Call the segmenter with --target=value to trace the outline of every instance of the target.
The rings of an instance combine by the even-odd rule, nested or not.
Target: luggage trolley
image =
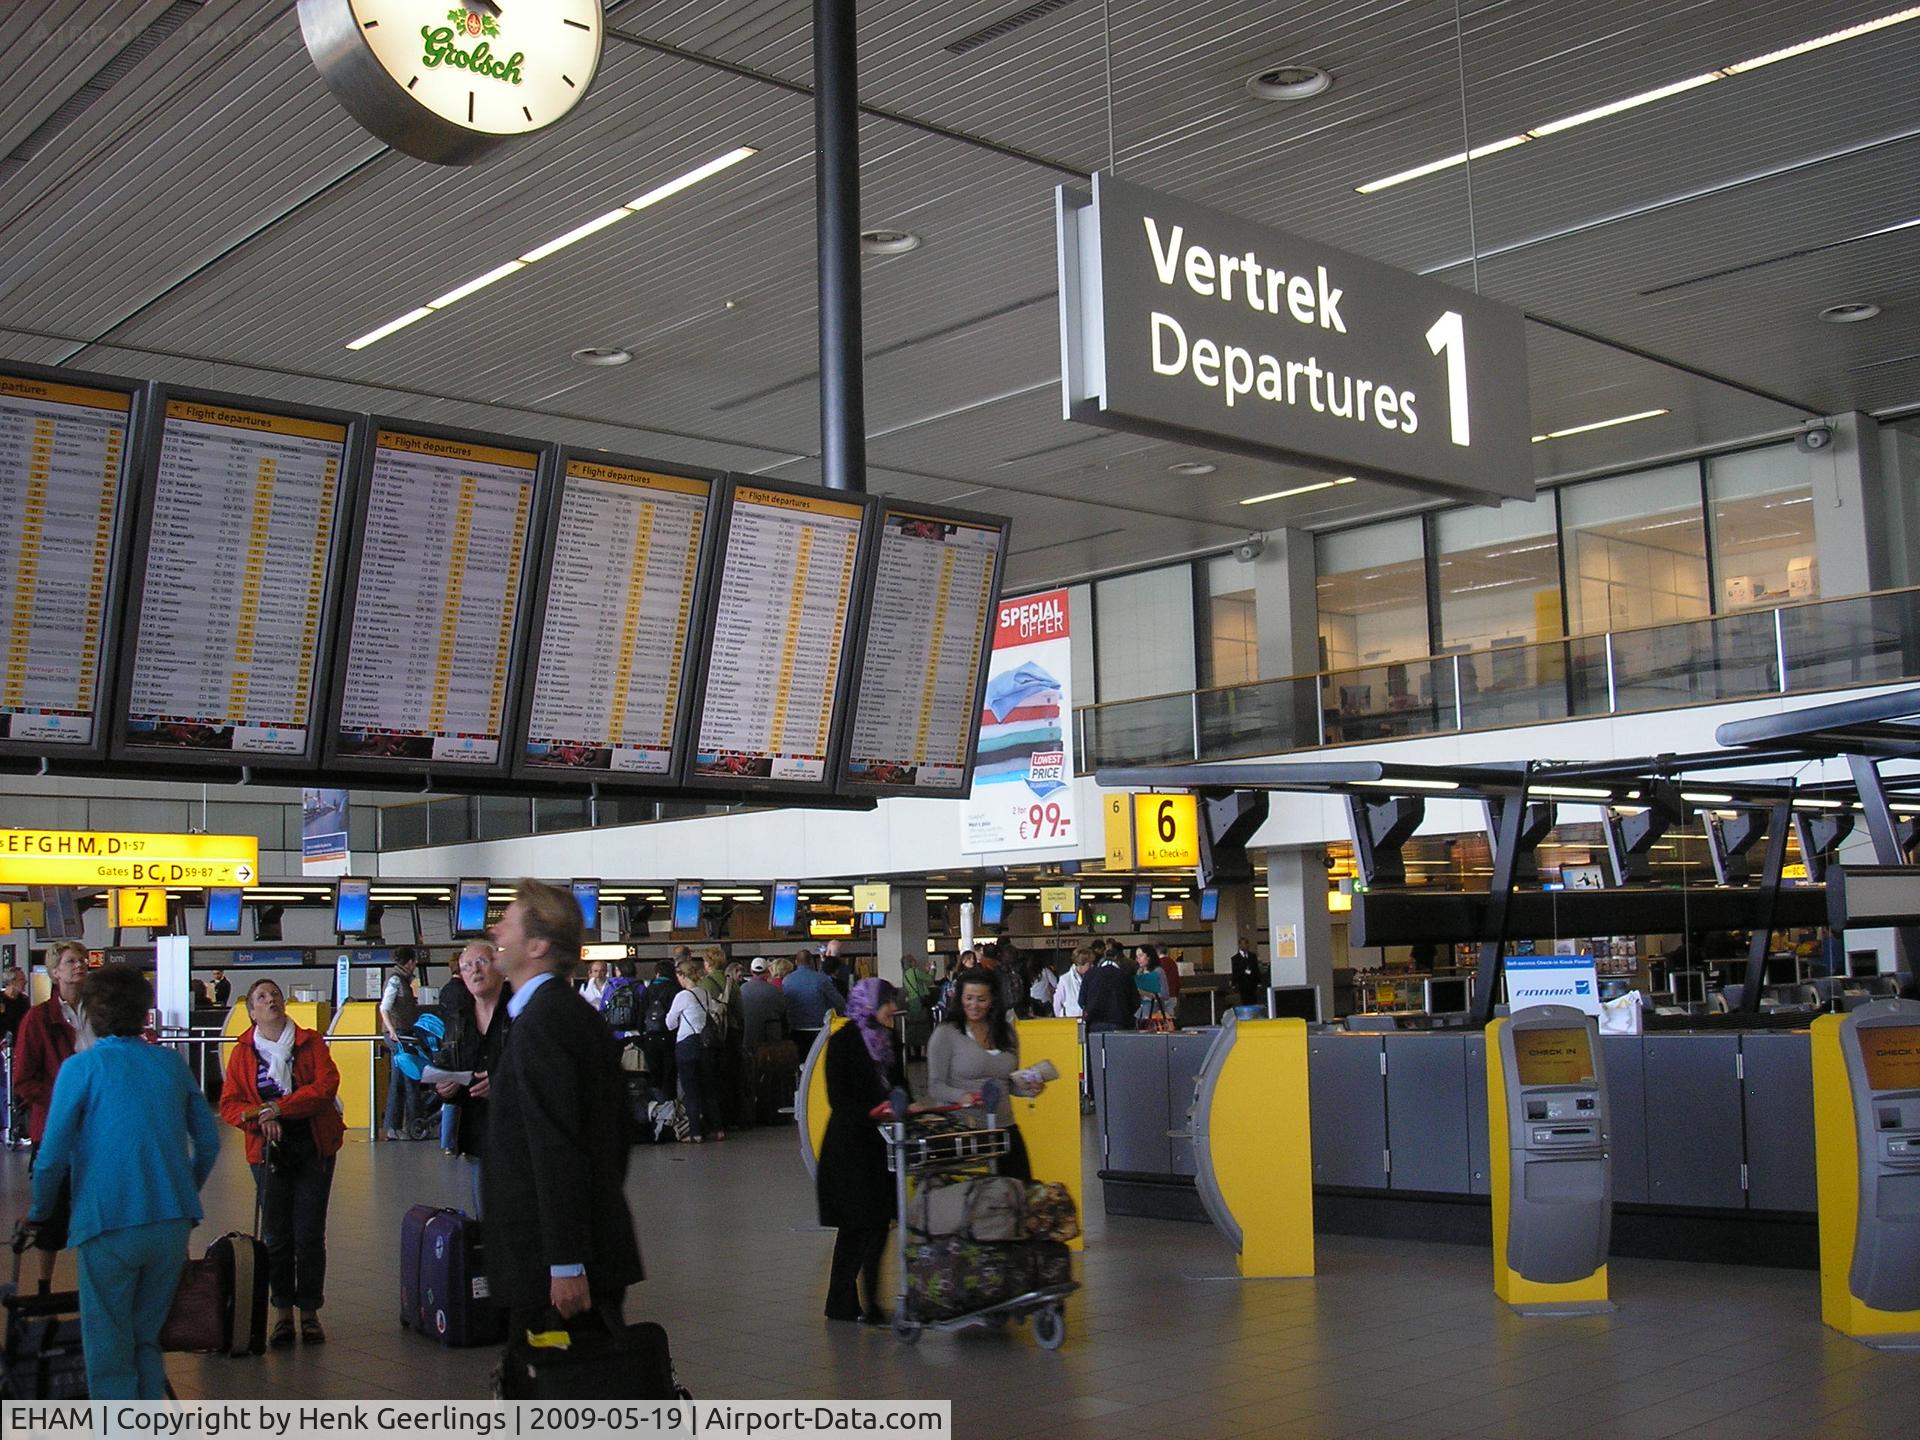
[[[898,1230],[897,1257],[899,1279],[893,1323],[894,1335],[905,1344],[917,1343],[923,1330],[955,1331],[972,1326],[995,1326],[1032,1317],[1036,1342],[1047,1351],[1060,1348],[1066,1337],[1064,1299],[1080,1287],[1070,1278],[1063,1283],[1036,1287],[981,1308],[939,1318],[917,1316],[909,1270],[909,1201],[919,1179],[941,1173],[983,1168],[1010,1150],[1009,1132],[996,1128],[916,1135],[908,1122],[883,1122],[879,1127],[888,1152],[888,1166],[895,1178]]]

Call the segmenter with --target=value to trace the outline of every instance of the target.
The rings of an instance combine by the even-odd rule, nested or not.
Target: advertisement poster
[[[1068,592],[1061,589],[1001,601],[999,605],[982,715],[973,788],[962,812],[962,849],[970,853],[1053,848],[1077,844],[1073,785],[1071,667]]]
[[[348,792],[344,789],[307,788],[302,790],[303,802],[302,833],[302,870],[306,875],[345,875],[348,870]]]

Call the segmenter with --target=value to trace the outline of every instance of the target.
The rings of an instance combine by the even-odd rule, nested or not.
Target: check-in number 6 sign
[[[1463,318],[1458,312],[1446,311],[1425,334],[1431,352],[1436,355],[1445,354],[1452,444],[1463,447],[1470,446],[1469,406]]]

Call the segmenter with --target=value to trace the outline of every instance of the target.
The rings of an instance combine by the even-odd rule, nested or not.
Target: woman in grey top
[[[961,972],[955,983],[956,999],[947,1022],[937,1026],[928,1044],[928,1098],[938,1104],[974,1102],[987,1080],[997,1081],[1001,1094],[994,1111],[997,1125],[1010,1131],[1010,1150],[999,1162],[1000,1174],[1030,1182],[1032,1177],[1024,1141],[1013,1119],[1012,1094],[1038,1094],[1039,1084],[1029,1087],[1012,1078],[1019,1065],[1017,1033],[1010,1014],[997,1006],[997,980],[991,972],[976,968]]]

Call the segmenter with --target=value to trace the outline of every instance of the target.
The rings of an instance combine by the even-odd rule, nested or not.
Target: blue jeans
[[[713,1069],[701,1037],[697,1035],[675,1042],[676,1071],[679,1079],[682,1102],[686,1112],[692,1138],[703,1138],[709,1119],[718,1120],[717,1112],[710,1116],[707,1108],[713,1094],[710,1082]]]
[[[166,1399],[166,1378],[159,1336],[168,1315],[186,1257],[190,1222],[180,1218],[106,1231],[77,1246],[81,1319],[89,1393],[94,1400]]]
[[[250,1166],[261,1198],[264,1242],[268,1251],[270,1302],[278,1309],[297,1308],[304,1312],[318,1311],[324,1302],[326,1259],[325,1241],[328,1201],[337,1156],[322,1157],[310,1149],[274,1170],[262,1163]]]
[[[419,1087],[396,1068],[389,1066],[384,1125],[387,1130],[409,1134],[412,1122],[418,1118],[420,1108]]]
[[[455,1148],[460,1110],[458,1106],[442,1102],[440,1113],[440,1142],[442,1150],[451,1150]]]

